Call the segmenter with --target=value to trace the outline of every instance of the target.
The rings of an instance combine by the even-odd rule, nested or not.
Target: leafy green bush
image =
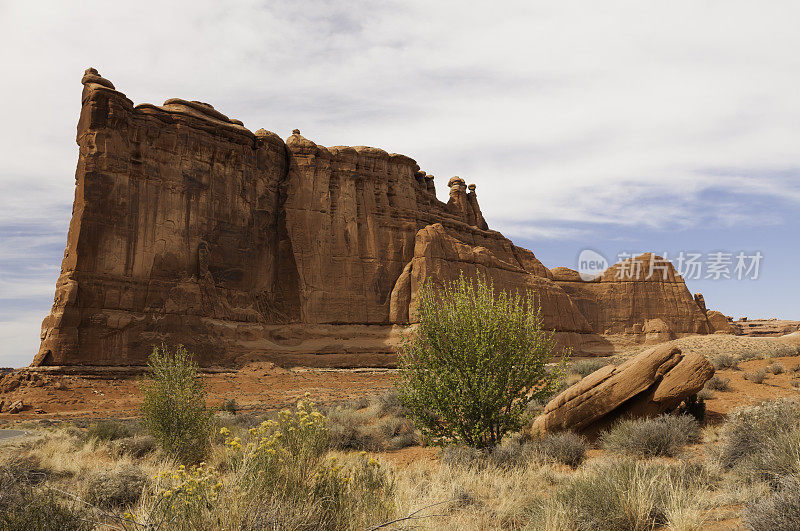
[[[675,456],[685,444],[698,441],[700,433],[699,425],[693,417],[686,415],[663,415],[657,418],[644,420],[636,419],[625,419],[618,422],[608,431],[601,436],[601,444],[606,450],[642,457],[667,456]]]
[[[754,406],[739,409],[730,414],[720,436],[718,458],[723,467],[738,470],[747,480],[763,480],[777,486],[785,477],[800,473],[800,401],[789,399],[779,399]]]
[[[147,477],[139,468],[132,466],[127,466],[117,470],[104,472],[92,477],[89,481],[87,489],[87,501],[96,506],[105,509],[130,506],[138,501],[147,482]]]
[[[550,395],[563,374],[566,357],[555,372],[545,370],[554,345],[551,333],[545,332],[540,312],[534,309],[534,302],[530,295],[526,299],[505,292],[495,293],[493,287],[480,275],[474,283],[462,277],[438,289],[429,284],[420,289],[418,311],[419,325],[414,334],[401,346],[399,360],[401,371],[400,399],[409,410],[422,434],[435,445],[457,442],[478,448],[493,448],[510,431],[518,431],[523,425],[525,409],[530,398],[537,399]]]
[[[754,531],[768,530],[773,531],[797,531],[800,527],[800,478],[792,477],[782,481],[779,490],[767,497],[754,500],[747,504],[742,515],[742,523],[745,528]]]
[[[686,523],[687,518],[694,517],[692,529],[700,529],[703,522],[696,509],[697,493],[707,488],[709,481],[708,475],[700,465],[682,463],[672,464],[625,459],[608,461],[574,476],[556,490],[553,496],[534,508],[531,529],[544,529],[547,523],[559,522],[559,528],[580,530],[597,529],[612,531],[636,531],[657,529],[667,527],[675,529],[677,520]]]
[[[87,429],[86,434],[87,439],[96,439],[100,441],[110,441],[132,436],[131,430],[124,424],[118,421],[101,421],[92,423]]]
[[[205,405],[205,387],[203,379],[199,376],[197,366],[185,348],[179,346],[173,354],[165,347],[160,348],[156,347],[149,359],[149,373],[146,379],[141,382],[143,401],[141,407],[144,425],[156,439],[166,453],[183,462],[192,463],[201,461],[209,451],[212,432],[212,412]]]

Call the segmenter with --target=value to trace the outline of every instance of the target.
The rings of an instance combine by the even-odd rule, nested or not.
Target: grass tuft
[[[644,457],[666,456],[673,457],[687,444],[699,441],[700,431],[699,424],[693,417],[686,415],[663,415],[657,418],[644,420],[636,419],[629,419],[621,420],[600,437],[601,444],[606,450],[633,456]]]

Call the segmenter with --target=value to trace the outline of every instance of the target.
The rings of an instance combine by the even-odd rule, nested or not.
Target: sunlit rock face
[[[531,253],[489,228],[478,204],[475,186],[458,177],[450,178],[448,203],[437,200],[433,176],[421,170],[412,158],[369,147],[322,147],[295,130],[287,140],[261,128],[254,133],[204,102],[170,99],[160,106],[134,103],[92,68],[84,74],[81,112],[77,132],[79,155],[73,213],[53,307],[42,326],[41,346],[33,365],[140,365],[155,345],[186,345],[203,365],[235,365],[252,359],[325,366],[392,365],[399,332],[414,321],[417,290],[427,279],[437,282],[480,273],[489,276],[499,289],[534,292],[560,346],[571,346],[576,352],[601,353],[614,349],[616,335],[635,342],[649,320],[661,319],[659,334],[666,336],[708,331],[707,319],[678,276],[626,285],[604,277],[598,282],[584,282],[563,270],[556,276]]]

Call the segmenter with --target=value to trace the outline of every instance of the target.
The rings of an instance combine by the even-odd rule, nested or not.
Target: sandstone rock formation
[[[742,319],[729,323],[735,334],[757,337],[777,337],[793,333],[800,330],[800,321],[784,320],[780,320],[775,318],[767,319],[753,319],[742,318]]]
[[[706,314],[711,333],[735,334],[735,330],[729,318],[720,312],[719,311],[709,310]]]
[[[535,433],[572,430],[593,435],[621,417],[653,417],[676,408],[687,397],[697,393],[714,374],[714,369],[704,356],[698,353],[683,354],[680,349],[665,344],[647,350],[617,367],[610,365],[601,368],[558,395],[547,404],[543,412],[535,421],[532,428]]]
[[[617,264],[594,282],[582,282],[576,272],[563,268],[549,270],[531,253],[489,228],[478,203],[476,188],[459,177],[450,178],[448,203],[437,200],[434,179],[411,158],[370,147],[323,147],[295,132],[285,141],[263,128],[254,133],[204,102],[170,99],[160,106],[134,103],[92,68],[83,77],[82,105],[77,134],[79,153],[73,214],[52,310],[42,324],[41,346],[33,365],[140,365],[155,344],[185,344],[203,365],[232,365],[256,359],[327,366],[390,365],[399,330],[414,321],[417,290],[427,279],[442,281],[479,272],[489,275],[501,289],[532,290],[540,301],[547,325],[555,331],[558,343],[586,353],[611,351],[620,341],[640,343],[711,331],[706,315],[670,265],[662,276],[632,279],[620,274],[630,263]],[[630,260],[653,260],[652,254]]]

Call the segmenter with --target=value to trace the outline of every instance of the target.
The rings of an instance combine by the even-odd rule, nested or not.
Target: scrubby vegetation
[[[743,514],[742,522],[745,528],[754,531],[768,529],[772,531],[795,531],[800,529],[800,478],[793,476],[783,480],[777,491],[757,500],[753,500],[748,503]]]
[[[784,373],[786,369],[785,368],[780,362],[773,362],[773,363],[766,367],[766,370],[771,373],[777,375]]]
[[[695,419],[688,415],[663,415],[654,419],[641,420],[637,419],[625,419],[618,422],[608,431],[601,436],[601,444],[606,450],[638,457],[675,456],[687,444],[698,441],[700,433],[699,425]]]
[[[706,471],[700,466],[686,463],[670,464],[623,459],[602,462],[598,466],[589,468],[565,481],[556,491],[554,495],[541,503],[535,510],[531,529],[566,529],[647,530],[667,526],[671,529],[701,529],[703,524],[702,505],[698,494],[708,488],[709,480]]]
[[[549,463],[563,464],[575,468],[579,466],[585,458],[588,444],[584,438],[572,432],[561,432],[563,433],[547,434],[538,438],[516,437],[508,440],[492,449],[478,449],[463,445],[450,445],[443,448],[441,455],[443,462],[459,468],[472,468],[479,469],[490,467],[506,469],[527,467],[534,463],[544,464]]]
[[[739,360],[731,354],[723,353],[712,358],[711,362],[715,370],[734,369],[738,369]]]
[[[421,443],[421,435],[408,417],[410,412],[400,403],[397,391],[393,388],[383,394],[367,398],[350,400],[324,409],[329,421],[331,443],[334,448],[345,450],[349,449],[371,451],[394,450]]]
[[[756,384],[760,384],[764,382],[767,378],[767,373],[765,369],[760,369],[755,371],[745,373],[744,378]]]
[[[116,421],[102,421],[92,423],[87,430],[86,435],[87,438],[92,438],[101,441],[110,441],[130,437],[132,434],[131,429],[123,423]]]
[[[680,451],[701,436],[698,423],[689,416],[668,415],[645,421],[620,420],[595,444],[571,432],[532,437],[523,433],[509,436],[491,450],[452,445],[438,450],[428,449],[418,463],[395,465],[379,454],[344,447],[333,437],[335,423],[328,415],[338,410],[370,412],[368,426],[389,415],[401,419],[404,411],[392,392],[375,397],[318,408],[306,398],[292,409],[263,415],[216,413],[220,427],[212,438],[206,462],[185,466],[156,447],[138,455],[120,447],[149,437],[133,424],[125,423],[134,435],[109,441],[87,436],[92,426],[80,428],[68,423],[43,428],[28,424],[34,435],[0,443],[0,529],[256,529],[368,529],[399,519],[385,528],[578,530],[583,529],[638,530],[708,528],[715,522],[739,517],[745,529],[796,529],[800,487],[800,401],[783,399],[737,410],[720,426],[708,426],[702,434],[712,443],[701,453]],[[381,441],[379,430],[374,439],[379,448],[390,448],[390,437]]]
[[[781,399],[738,410],[731,414],[721,434],[717,457],[722,466],[727,469],[733,469],[748,481],[765,480],[776,486],[785,477],[800,474],[800,403],[796,400]]]
[[[474,283],[462,277],[439,288],[429,284],[420,289],[418,311],[419,326],[402,347],[399,355],[402,379],[400,397],[425,437],[434,444],[460,443],[481,449],[497,446],[506,434],[522,428],[528,401],[550,395],[561,377],[566,358],[562,360],[560,370],[548,371],[546,365],[552,355],[554,346],[552,335],[543,329],[541,315],[531,295],[526,298],[504,292],[495,293],[491,284],[480,276]]]
[[[609,361],[597,358],[589,359],[579,360],[570,365],[567,371],[570,374],[577,374],[583,378],[609,364]]]
[[[210,446],[210,440],[213,427],[211,410],[206,407],[204,381],[198,374],[197,366],[192,357],[185,348],[179,347],[172,353],[165,347],[156,347],[150,357],[148,366],[150,371],[147,377],[141,384],[143,399],[141,410],[144,425],[161,446],[165,452],[184,463],[198,463],[207,456]]]
[[[716,391],[721,391],[725,392],[730,390],[730,378],[725,378],[715,374],[712,378],[707,381],[704,388]]]

